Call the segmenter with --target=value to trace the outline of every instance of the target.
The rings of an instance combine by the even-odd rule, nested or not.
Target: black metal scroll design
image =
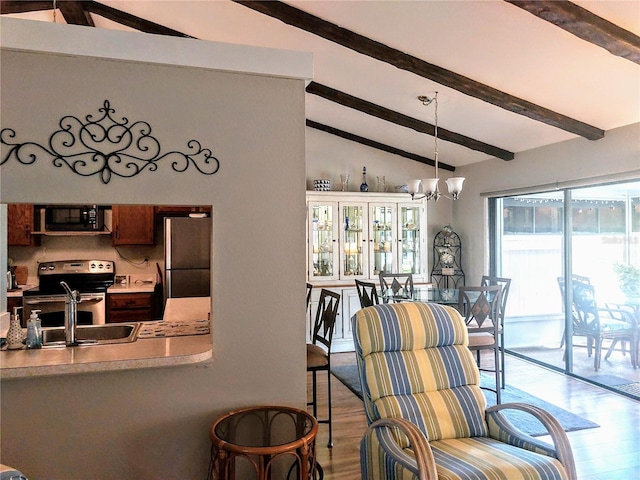
[[[145,170],[156,171],[161,160],[170,160],[172,169],[176,172],[184,172],[191,166],[204,175],[214,175],[219,169],[219,162],[210,149],[202,147],[201,143],[194,139],[188,141],[186,152],[172,151],[162,154],[159,141],[151,134],[151,126],[146,121],[137,121],[129,125],[129,121],[125,116],[118,120],[114,119],[115,110],[110,105],[106,99],[96,118],[91,114],[86,115],[85,122],[72,115],[65,116],[59,122],[60,130],[55,131],[49,138],[48,147],[34,142],[15,142],[16,133],[13,129],[5,128],[0,131],[0,143],[11,147],[0,163],[4,164],[12,158],[25,165],[33,164],[42,157],[49,157],[55,167],[67,166],[76,174],[87,177],[98,175],[103,184],[108,184],[114,175],[119,177],[128,178],[136,176]]]

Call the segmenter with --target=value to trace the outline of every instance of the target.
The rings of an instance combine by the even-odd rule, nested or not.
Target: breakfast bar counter
[[[4,379],[73,374],[82,373],[164,367],[200,363],[212,358],[212,343],[211,334],[143,339],[128,344],[82,346],[62,348],[46,348],[34,350],[9,350],[0,352],[0,378]]]
[[[158,321],[144,322],[136,341],[128,343],[38,349],[4,350],[0,353],[0,378],[5,379],[138,369],[185,365],[203,362],[212,359],[212,339],[209,327],[209,316],[210,296],[190,299],[169,299],[163,320]]]

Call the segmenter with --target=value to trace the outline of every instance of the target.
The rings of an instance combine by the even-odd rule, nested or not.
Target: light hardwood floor
[[[506,356],[507,383],[511,385],[597,423],[601,427],[568,433],[573,449],[578,475],[581,480],[640,480],[640,402],[552,371],[511,356]],[[366,426],[362,402],[336,378],[331,375],[333,406],[333,449],[327,448],[328,425],[321,423],[317,443],[317,458],[324,469],[324,480],[360,480],[359,443]],[[324,417],[326,410],[326,375],[320,374],[318,378],[320,409],[318,415]],[[332,365],[355,363],[354,353],[332,354]],[[310,396],[311,386],[309,373],[308,382]]]

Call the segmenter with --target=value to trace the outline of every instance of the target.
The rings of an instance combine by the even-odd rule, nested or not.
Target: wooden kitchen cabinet
[[[33,204],[7,204],[7,242],[9,246],[37,246],[39,241],[39,237],[31,234],[34,230],[34,225],[35,213]]]
[[[155,207],[156,215],[169,216],[187,216],[193,213],[205,213],[210,215],[212,210],[211,206],[182,206],[160,205]]]
[[[12,313],[13,315],[13,309],[16,307],[22,307],[23,305],[23,301],[22,297],[7,297],[7,311]],[[20,314],[22,320],[23,315],[21,311],[20,310]],[[25,323],[27,322],[23,322],[21,323]]]
[[[114,246],[123,245],[154,245],[154,207],[146,205],[114,205],[112,208],[112,243]]]
[[[117,294],[109,294],[107,302],[107,310],[106,323],[114,323],[136,321],[146,321],[153,320],[153,293],[119,293]]]

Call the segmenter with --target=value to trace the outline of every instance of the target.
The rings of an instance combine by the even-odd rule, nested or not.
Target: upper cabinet
[[[7,242],[9,246],[36,246],[39,239],[33,235],[35,219],[34,204],[7,204]]]
[[[426,211],[423,201],[409,201],[407,194],[390,194],[339,192],[307,192],[308,216],[308,278],[311,283],[338,282],[351,283],[356,279],[377,281],[379,273],[413,273],[415,281],[427,281],[426,226]]]
[[[146,205],[114,205],[112,208],[112,242],[114,246],[123,245],[150,245],[154,244],[154,207]]]
[[[191,214],[200,214],[204,213],[210,216],[212,211],[211,206],[180,206],[164,205],[155,206],[155,211],[156,215],[165,216],[188,216]]]

